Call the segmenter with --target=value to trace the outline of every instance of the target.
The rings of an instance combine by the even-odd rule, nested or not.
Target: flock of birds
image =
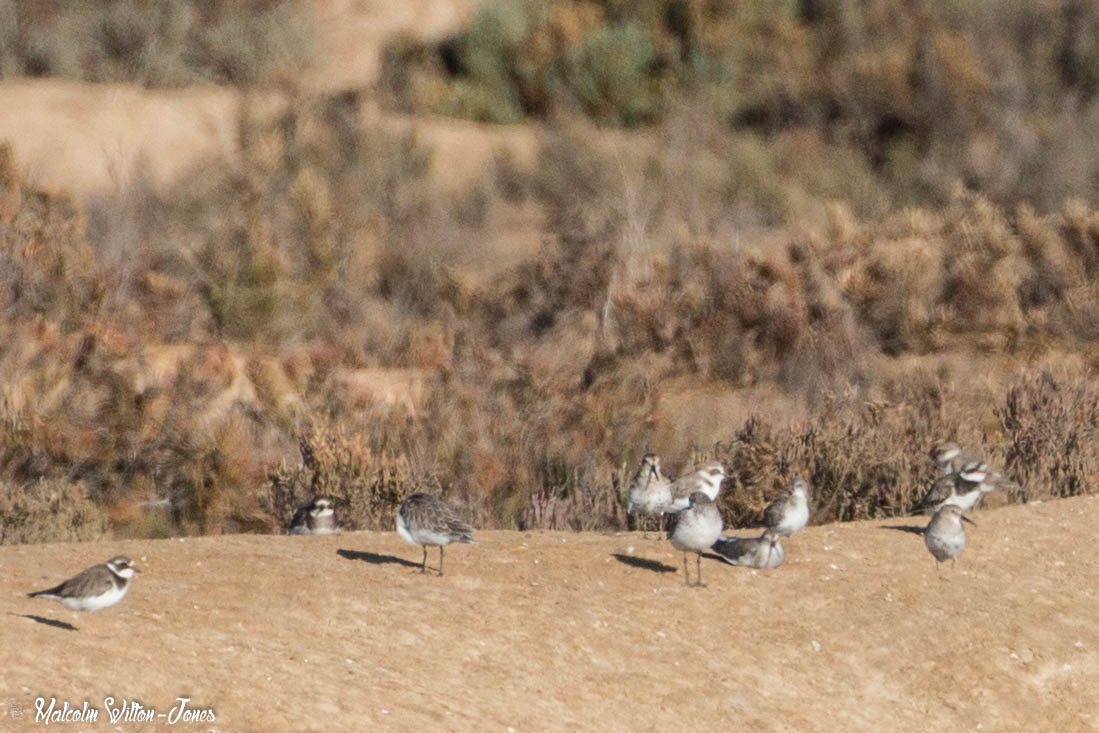
[[[645,455],[631,480],[627,496],[629,513],[641,517],[671,517],[666,534],[672,546],[683,553],[685,585],[701,586],[701,554],[711,550],[733,565],[769,570],[783,564],[786,555],[781,540],[805,528],[810,518],[810,486],[803,478],[793,477],[786,492],[768,505],[763,514],[764,531],[757,537],[742,538],[723,536],[724,523],[715,502],[726,477],[724,466],[718,461],[707,462],[672,482],[662,474],[659,457],[651,453]],[[973,523],[964,513],[974,508],[986,492],[1018,488],[1014,483],[950,442],[937,445],[931,455],[944,472],[931,486],[916,508],[932,516],[924,532],[926,546],[938,565],[948,559],[954,563],[967,542],[963,521]],[[427,547],[439,547],[439,576],[443,574],[444,549],[449,543],[473,543],[473,530],[445,501],[425,493],[413,493],[402,502],[396,517],[396,531],[401,538],[424,549],[420,572],[427,572]],[[51,599],[74,611],[95,611],[114,605],[124,598],[138,569],[127,556],[118,556],[94,566],[50,589],[29,593],[29,597]],[[332,499],[320,496],[294,514],[289,527],[290,534],[332,534],[340,532]],[[695,583],[690,582],[688,554],[696,553]]]
[[[801,477],[792,477],[787,492],[768,505],[763,514],[764,532],[757,538],[722,537],[723,523],[715,504],[725,473],[721,462],[708,462],[673,482],[662,474],[659,457],[651,453],[644,456],[629,485],[628,512],[641,517],[673,517],[667,535],[673,546],[684,552],[684,578],[688,586],[687,553],[696,552],[696,585],[701,585],[701,554],[711,549],[731,564],[761,569],[776,568],[785,561],[785,552],[780,541],[805,527],[809,519],[810,485]],[[973,523],[966,515],[988,491],[1018,489],[1016,484],[963,451],[953,441],[935,445],[930,457],[942,468],[942,476],[933,483],[916,507],[932,517],[924,532],[925,545],[938,564],[949,559],[953,564],[967,542],[963,522]]]
[[[701,587],[701,554],[711,549],[730,564],[765,569],[777,567],[786,559],[780,540],[802,530],[809,521],[810,488],[808,482],[798,477],[791,479],[788,491],[773,501],[764,511],[764,532],[757,538],[722,537],[724,523],[715,503],[726,475],[723,464],[711,460],[673,482],[662,474],[659,456],[648,452],[629,483],[627,506],[628,513],[643,517],[673,517],[667,535],[672,545],[684,553],[684,583],[691,585],[687,561],[689,552],[696,552],[696,585]]]

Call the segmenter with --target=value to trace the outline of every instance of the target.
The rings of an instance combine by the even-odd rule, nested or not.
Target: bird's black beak
[[[970,524],[975,527],[978,526],[975,522],[968,517],[962,514],[961,519],[961,520]]]

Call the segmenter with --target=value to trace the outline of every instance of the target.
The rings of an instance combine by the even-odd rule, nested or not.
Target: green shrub
[[[659,111],[659,95],[656,90],[653,75],[656,53],[645,28],[635,21],[603,27],[586,35],[565,53],[560,74],[562,85],[579,103],[587,115],[601,122],[609,122],[632,126],[657,119]]]

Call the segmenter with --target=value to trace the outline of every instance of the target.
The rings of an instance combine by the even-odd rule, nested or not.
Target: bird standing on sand
[[[964,549],[966,542],[966,535],[962,522],[962,508],[956,505],[946,504],[934,514],[925,531],[925,544],[936,561],[936,566],[950,558],[953,567],[957,556]]]
[[[440,559],[438,575],[443,575],[443,563],[444,547],[452,542],[473,543],[473,532],[471,526],[459,518],[452,508],[440,499],[425,493],[414,493],[405,499],[398,512],[396,520],[396,530],[401,537],[410,543],[423,546],[422,572],[426,572],[427,546],[438,546],[440,550]]]
[[[809,498],[810,488],[808,482],[800,478],[792,478],[787,491],[768,505],[764,512],[764,524],[766,528],[765,534],[781,537],[789,536],[803,529],[807,524],[810,516],[809,505]]]
[[[675,515],[675,526],[668,531],[668,539],[675,548],[683,552],[685,584],[690,586],[687,559],[687,552],[696,552],[697,581],[696,586],[702,587],[701,572],[701,553],[710,549],[720,537],[723,527],[723,521],[717,506],[707,494],[701,491],[696,491],[688,497],[688,507]]]
[[[640,466],[630,481],[628,495],[628,513],[643,516],[662,516],[671,504],[671,483],[661,472],[659,456],[648,452],[642,459]]]
[[[128,591],[135,573],[140,572],[131,559],[121,555],[113,558],[104,563],[92,566],[55,587],[46,590],[29,593],[29,597],[59,601],[67,609],[77,611],[95,611],[115,605],[123,599]]]

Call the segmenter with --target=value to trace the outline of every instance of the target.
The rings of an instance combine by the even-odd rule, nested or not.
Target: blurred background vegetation
[[[416,489],[444,494],[480,527],[602,529],[626,527],[624,488],[642,452],[658,450],[673,473],[715,456],[730,470],[720,505],[729,523],[750,526],[792,473],[815,484],[814,521],[890,516],[907,513],[935,474],[927,453],[937,440],[954,439],[1001,467],[1023,487],[1010,501],[1088,493],[1096,486],[1099,334],[1099,113],[1099,10],[1088,2],[908,2],[903,0],[500,2],[483,4],[457,34],[429,42],[407,34],[390,39],[376,86],[315,95],[292,80],[312,63],[309,9],[292,2],[0,2],[0,73],[167,86],[232,83],[240,90],[239,159],[209,161],[165,191],[138,177],[121,191],[80,202],[33,186],[5,146],[0,151],[0,542],[277,530],[314,493],[332,494],[349,527],[389,529],[398,501]],[[479,170],[456,173],[414,127],[388,122],[411,117],[466,134],[523,129],[534,141],[524,157],[502,142]],[[273,85],[287,96],[276,112],[250,101]]]

